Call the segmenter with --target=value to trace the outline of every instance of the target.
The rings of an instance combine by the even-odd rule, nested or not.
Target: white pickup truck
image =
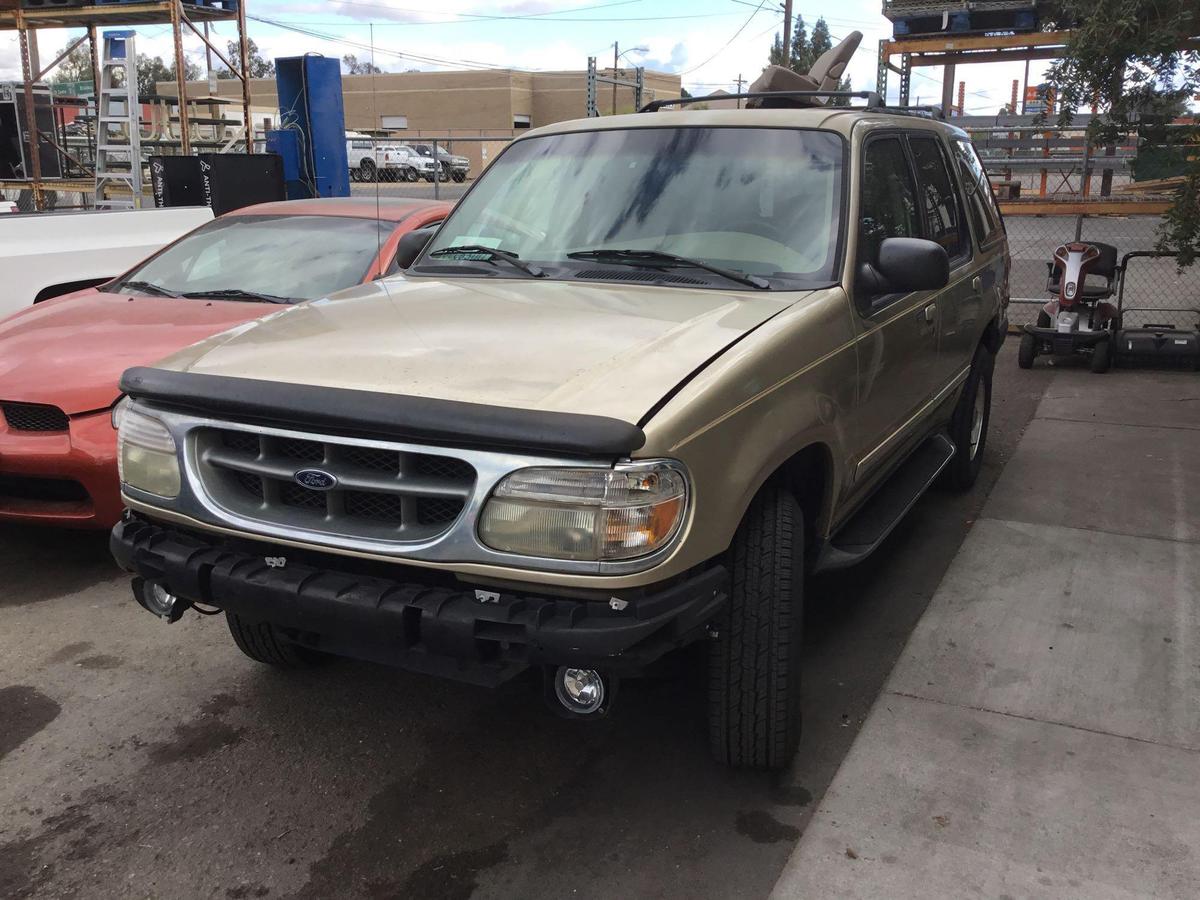
[[[365,134],[346,132],[348,161],[352,180],[363,182],[388,181],[400,181],[411,182],[423,179],[434,182],[437,166],[435,161],[422,155],[415,148],[399,143],[388,143],[386,139],[375,139]]]
[[[100,284],[121,274],[171,242],[214,218],[210,207],[181,207],[175,208],[107,211],[72,211],[1,215],[0,220],[0,269],[5,275],[0,295],[0,319],[37,302]]]

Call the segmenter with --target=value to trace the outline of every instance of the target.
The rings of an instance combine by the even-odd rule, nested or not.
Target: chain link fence
[[[1038,311],[1051,298],[1047,290],[1048,264],[1056,247],[1075,240],[1106,243],[1117,247],[1119,259],[1132,252],[1154,250],[1161,218],[1154,216],[1031,216],[1009,215],[1006,219],[1012,261],[1010,323],[1015,328],[1036,322]],[[1124,279],[1123,307],[1134,309],[1125,318],[1125,325],[1162,324],[1183,328],[1196,328],[1198,316],[1194,309],[1200,306],[1200,265],[1180,271],[1172,258],[1138,257],[1130,260]]]
[[[58,209],[90,209],[94,207],[94,197],[92,191],[43,189],[44,207],[46,212]],[[18,211],[23,213],[37,212],[32,189],[0,189],[0,200],[15,202]]]

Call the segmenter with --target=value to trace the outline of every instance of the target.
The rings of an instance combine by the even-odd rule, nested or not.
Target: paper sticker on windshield
[[[485,246],[491,248],[499,248],[504,239],[500,238],[488,237],[469,235],[463,235],[455,240],[453,244],[461,246],[474,245]]]

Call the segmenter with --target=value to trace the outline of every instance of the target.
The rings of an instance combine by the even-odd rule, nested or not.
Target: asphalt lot
[[[805,736],[793,770],[776,776],[725,772],[707,758],[701,688],[691,659],[679,659],[677,677],[624,684],[612,717],[589,727],[563,722],[544,709],[535,683],[515,682],[494,693],[348,660],[297,675],[256,666],[237,652],[222,621],[190,613],[176,626],[166,627],[137,607],[107,554],[103,535],[0,529],[0,897],[336,898],[341,897],[765,897],[1042,396],[1049,370],[1019,371],[1012,340],[998,359],[991,435],[981,481],[969,495],[929,494],[868,565],[812,584],[806,613]]]

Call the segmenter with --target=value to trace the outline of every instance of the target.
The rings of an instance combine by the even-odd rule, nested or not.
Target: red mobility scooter
[[[1073,242],[1056,248],[1046,289],[1055,297],[1039,311],[1037,325],[1026,325],[1019,348],[1018,362],[1021,368],[1030,369],[1038,355],[1067,356],[1078,354],[1089,356],[1091,369],[1094,373],[1106,373],[1112,365],[1115,332],[1119,317],[1117,307],[1108,301],[1115,293],[1120,271],[1117,248],[1109,244]]]

